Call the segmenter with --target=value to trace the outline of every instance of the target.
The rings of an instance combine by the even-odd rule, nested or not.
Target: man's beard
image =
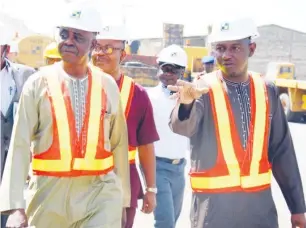
[[[236,72],[232,72],[228,74],[228,77],[232,78],[236,78],[241,76],[242,74]]]

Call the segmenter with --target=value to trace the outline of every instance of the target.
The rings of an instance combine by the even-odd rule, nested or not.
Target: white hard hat
[[[100,29],[101,31],[102,25],[102,19],[100,14],[98,10],[97,10],[92,6],[87,6],[83,4],[77,3],[79,4],[74,4],[66,11],[64,16],[61,20],[57,25],[59,27],[65,27],[77,29],[90,32],[99,32]]]
[[[212,31],[208,38],[208,42],[211,43],[226,41],[230,41],[239,40],[247,38],[251,38],[252,40],[260,36],[258,32],[257,27],[252,19],[248,18],[238,18],[240,19],[235,19],[227,21],[225,21],[213,24],[212,29]]]
[[[165,48],[159,53],[157,61],[158,63],[162,62],[167,63],[178,65],[184,67],[188,66],[187,65],[187,56],[186,52],[179,46],[174,44]]]
[[[14,33],[12,29],[7,25],[1,22],[0,23],[0,32],[1,30],[0,39],[0,45],[6,45],[10,44],[10,43],[14,36]]]
[[[128,37],[127,32],[124,26],[122,25],[112,25],[110,26],[106,26],[102,28],[99,32],[98,36],[97,37],[98,40],[119,40],[123,41],[128,40]]]

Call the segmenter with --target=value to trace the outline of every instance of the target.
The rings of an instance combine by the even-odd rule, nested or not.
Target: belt
[[[176,165],[182,164],[185,159],[184,158],[178,159],[171,159],[167,158],[159,157],[156,156],[156,160],[159,161],[160,161]]]

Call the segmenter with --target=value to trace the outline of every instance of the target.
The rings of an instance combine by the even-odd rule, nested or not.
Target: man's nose
[[[228,49],[224,51],[222,55],[222,59],[224,60],[228,60],[231,59],[232,55],[232,52],[231,54],[230,49],[229,51]]]
[[[64,43],[68,46],[73,46],[74,45],[74,41],[73,36],[72,38],[70,34],[67,39],[64,40]]]
[[[68,37],[67,38],[63,40],[65,44],[69,46],[70,44],[71,46],[75,44],[74,33],[72,31],[68,31]]]

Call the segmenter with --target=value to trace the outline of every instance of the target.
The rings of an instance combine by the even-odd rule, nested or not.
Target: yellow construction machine
[[[18,63],[26,65],[34,68],[37,69],[45,65],[43,53],[47,45],[54,41],[55,40],[51,37],[43,35],[31,35],[26,37],[25,37],[18,40],[18,53],[15,60]]]
[[[267,72],[265,78],[269,79],[274,81],[279,90],[280,98],[283,107],[288,121],[293,122],[298,122],[302,121],[306,113],[306,82],[305,78],[300,78],[296,76],[295,71],[295,66],[293,63],[285,62],[269,62]]]

